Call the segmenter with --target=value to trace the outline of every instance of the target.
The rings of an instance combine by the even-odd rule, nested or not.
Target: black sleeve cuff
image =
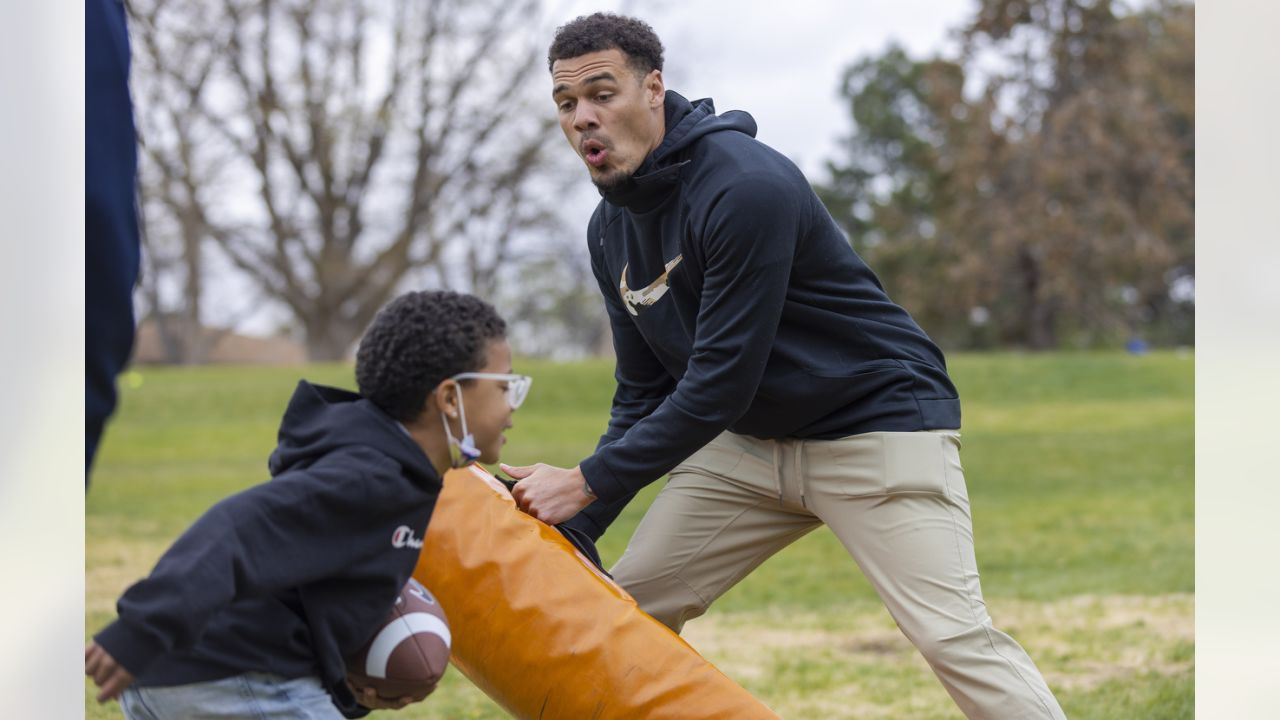
[[[579,464],[579,468],[589,486],[595,494],[598,500],[607,504],[634,492],[625,486],[621,482],[602,459],[599,452],[585,459]]]
[[[94,639],[115,661],[131,673],[135,678],[141,675],[155,658],[167,651],[166,647],[157,639],[132,627],[118,619],[96,634]]]

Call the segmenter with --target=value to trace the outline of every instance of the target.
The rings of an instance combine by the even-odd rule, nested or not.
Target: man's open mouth
[[[598,166],[604,162],[608,155],[608,151],[603,143],[598,140],[588,140],[582,144],[583,158],[590,164],[594,166]]]

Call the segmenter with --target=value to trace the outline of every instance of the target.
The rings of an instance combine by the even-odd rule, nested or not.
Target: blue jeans
[[[215,720],[247,718],[254,720],[339,720],[343,718],[317,677],[289,679],[270,674],[251,672],[218,680],[174,686],[141,687],[133,686],[126,689],[119,700],[127,720]]]

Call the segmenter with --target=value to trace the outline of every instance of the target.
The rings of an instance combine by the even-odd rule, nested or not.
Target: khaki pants
[[[920,651],[959,707],[970,718],[1062,718],[1066,717],[1032,661],[1014,639],[994,628],[983,601],[975,558],[969,503],[959,456],[959,433],[951,431],[869,433],[836,440],[761,440],[726,432],[677,467],[641,522],[611,574],[635,597],[641,608],[676,631],[773,554],[822,523],[830,527],[870,581],[904,634]]]

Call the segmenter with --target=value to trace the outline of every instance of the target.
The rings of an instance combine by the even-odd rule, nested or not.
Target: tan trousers
[[[983,601],[975,558],[969,503],[959,455],[959,435],[955,430],[899,433],[871,433],[835,440],[761,440],[726,432],[676,468],[644,517],[611,574],[635,597],[641,608],[676,631],[773,554],[822,523],[830,527],[870,581],[903,633],[921,652],[955,702],[969,718],[1062,718],[1066,717],[1028,654],[1009,636],[994,628]]]

